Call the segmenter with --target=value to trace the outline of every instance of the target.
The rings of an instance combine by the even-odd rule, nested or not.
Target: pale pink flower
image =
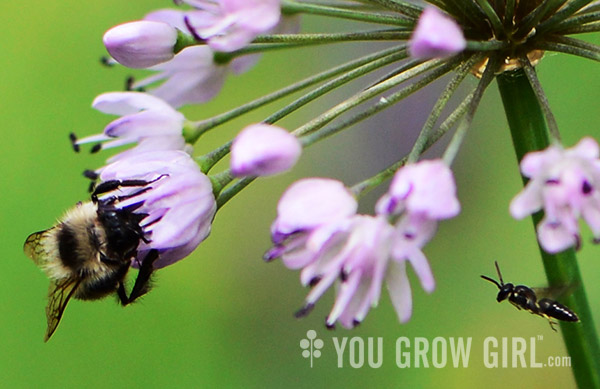
[[[456,187],[452,173],[448,166],[441,160],[425,160],[402,167],[396,173],[387,193],[382,196],[375,206],[378,214],[396,218],[395,224],[396,234],[392,250],[394,257],[399,260],[408,260],[415,270],[422,284],[423,289],[431,293],[435,287],[435,282],[428,261],[421,249],[435,236],[438,221],[456,216],[460,211],[460,205],[456,196]]]
[[[235,74],[243,73],[256,63],[258,56],[252,55],[238,57],[227,63],[217,63],[214,59],[214,52],[210,47],[203,45],[186,47],[176,54],[171,60],[149,67],[148,70],[156,71],[157,73],[133,83],[131,89],[144,89],[158,82],[163,81],[159,86],[148,89],[149,93],[164,100],[176,108],[189,104],[202,103],[208,101],[218,94],[224,83],[226,76],[231,72]],[[167,23],[173,27],[182,31],[189,30],[184,21],[186,13],[178,10],[164,9],[147,14],[144,19],[150,21]]]
[[[398,242],[398,232],[383,216],[355,215],[327,223],[309,233],[304,243],[304,251],[298,251],[295,265],[299,263],[298,257],[303,254],[303,267],[300,277],[302,284],[312,288],[306,298],[304,307],[296,313],[297,318],[307,315],[325,292],[337,282],[335,303],[326,320],[326,326],[332,328],[337,320],[346,328],[354,327],[363,321],[370,309],[378,304],[383,284],[385,281],[400,322],[404,323],[409,320],[412,314],[412,298],[409,281],[406,275],[406,259],[397,256],[393,248]],[[428,263],[423,255],[423,261],[410,261],[427,292],[432,292],[430,285],[433,279]]]
[[[254,124],[244,128],[236,137],[233,141],[231,149],[231,171],[234,176],[267,176],[282,173],[292,168],[295,164],[300,156],[302,150],[302,146],[296,137],[284,129],[276,126],[265,124]]]
[[[460,205],[456,197],[456,187],[452,173],[446,164],[441,160],[424,160],[417,163],[407,165],[399,169],[395,175],[388,192],[380,199],[376,205],[377,214],[394,215],[408,213],[413,215],[420,214],[429,219],[436,220],[451,218],[457,215],[460,211]]]
[[[280,6],[280,0],[221,0],[217,1],[207,0],[188,0],[184,1],[198,9],[186,14],[187,20],[193,34],[207,41],[208,45],[216,51],[229,52],[243,48],[251,42],[257,35],[268,32],[278,24],[281,15]]]
[[[164,101],[154,96],[145,93],[135,92],[108,92],[98,96],[91,105],[100,112],[122,116],[107,125],[102,133],[86,137],[78,140],[74,138],[74,146],[77,150],[80,144],[96,143],[92,151],[116,147],[137,142],[137,147],[125,151],[112,157],[109,162],[115,161],[128,155],[144,151],[155,150],[184,150],[186,146],[182,133],[185,117]]]
[[[521,172],[530,180],[522,191],[513,200],[510,205],[511,216],[519,219],[543,209],[545,216],[538,226],[538,239],[544,250],[554,254],[574,245],[579,247],[580,239],[578,220],[581,216],[590,227],[596,239],[600,239],[600,167],[598,143],[593,139],[588,137],[582,139],[577,145],[568,149],[553,145],[542,151],[528,153],[521,162]]]
[[[135,213],[146,216],[141,220],[140,225],[149,241],[140,243],[138,250],[138,260],[144,259],[148,250],[158,250],[159,257],[154,264],[154,268],[160,268],[171,264],[187,256],[209,235],[216,210],[216,204],[210,179],[201,172],[196,162],[186,152],[173,150],[140,153],[109,164],[102,169],[99,177],[100,183],[115,180],[123,181],[132,180],[140,180],[149,182],[146,186],[122,187],[104,196],[106,197],[119,196],[123,199],[115,203],[118,208],[135,206]],[[133,266],[137,265],[135,260]]]
[[[419,58],[448,57],[462,51],[466,48],[466,41],[462,31],[458,23],[434,7],[427,7],[422,13],[419,19],[416,27],[410,40],[408,49],[411,56]]]
[[[298,181],[291,185],[280,198],[277,208],[277,217],[271,227],[272,240],[275,246],[265,254],[265,260],[269,261],[281,257],[286,266],[293,268],[302,268],[309,260],[305,254],[306,250],[305,243],[310,233],[323,224],[346,218],[355,214],[358,206],[357,201],[344,184],[337,180],[322,178],[307,178]]]
[[[114,59],[125,66],[133,68],[146,68],[172,59],[174,55],[174,49],[178,35],[177,30],[168,24],[159,22],[149,21],[135,21],[116,26],[110,29],[104,34],[103,41],[107,50]]]
[[[433,278],[428,262],[420,250],[422,239],[408,239],[400,233],[400,229],[391,225],[384,216],[356,215],[356,202],[342,184],[334,180],[318,179],[305,179],[296,183],[285,192],[278,205],[278,216],[272,227],[272,239],[276,246],[266,254],[265,259],[271,260],[280,256],[286,266],[293,269],[303,268],[300,277],[302,285],[311,286],[311,290],[306,298],[304,307],[296,313],[297,318],[307,315],[321,297],[333,284],[337,283],[335,304],[326,320],[326,325],[332,328],[337,320],[345,327],[351,328],[363,321],[370,308],[378,303],[382,286],[385,281],[400,322],[406,322],[412,314],[412,296],[406,272],[406,260],[410,261],[425,290],[430,293],[433,289]],[[420,231],[415,231],[422,237],[426,235]]]

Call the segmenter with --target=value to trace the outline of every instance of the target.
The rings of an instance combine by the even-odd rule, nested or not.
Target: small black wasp
[[[533,289],[523,285],[517,285],[515,286],[511,283],[504,283],[497,261],[495,261],[496,269],[500,280],[500,284],[494,279],[481,275],[482,278],[495,284],[499,289],[496,301],[501,302],[507,299],[513,305],[519,309],[523,309],[528,311],[532,314],[538,315],[548,319],[552,330],[557,331],[553,325],[558,323],[552,321],[552,318],[563,321],[574,322],[580,321],[575,313],[567,307],[554,300],[543,298],[537,301],[537,296]]]

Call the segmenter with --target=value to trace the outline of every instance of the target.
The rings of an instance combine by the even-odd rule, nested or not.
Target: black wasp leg
[[[551,321],[553,320],[548,319],[549,321],[550,326],[553,331],[556,332],[557,332],[556,327],[555,329],[554,325],[559,323],[555,322]]]
[[[130,295],[127,298],[123,283],[120,284],[117,292],[123,306],[130,304],[140,297],[147,293],[150,289],[150,279],[153,272],[154,271],[153,264],[159,256],[157,250],[154,249],[149,251],[145,258],[143,259],[142,264],[139,269],[139,271]]]

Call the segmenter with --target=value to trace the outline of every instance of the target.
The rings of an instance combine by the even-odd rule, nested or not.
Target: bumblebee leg
[[[151,189],[150,187],[146,187],[133,193],[128,195],[118,196],[112,196],[101,199],[97,199],[97,195],[92,195],[92,199],[95,203],[99,203],[103,206],[110,206],[115,204],[115,203],[129,199],[139,195]],[[128,207],[133,207],[135,208],[133,210],[139,208],[144,202],[140,202]],[[139,204],[135,207],[136,204]]]
[[[122,305],[125,306],[129,303],[127,294],[125,290],[124,285],[122,282],[120,282],[117,289],[117,294]]]
[[[148,181],[146,180],[112,180],[103,182],[96,186],[92,194],[92,199],[96,199],[99,194],[101,194],[113,191],[122,187],[142,187],[154,182],[160,179],[166,175],[164,174],[153,180]]]
[[[153,264],[158,258],[158,250],[150,250],[142,262],[136,279],[130,295],[127,298],[123,284],[121,283],[117,292],[123,306],[130,304],[150,290],[150,279],[153,272],[154,271]]]

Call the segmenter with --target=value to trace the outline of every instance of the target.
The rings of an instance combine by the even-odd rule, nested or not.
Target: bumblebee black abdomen
[[[542,313],[558,320],[565,321],[576,322],[580,320],[575,313],[565,306],[555,301],[545,298],[538,301],[538,304]]]
[[[58,233],[57,236],[60,259],[64,265],[73,270],[77,270],[88,258],[82,258],[79,254],[79,243],[75,231],[66,224],[63,224]]]
[[[77,291],[74,296],[74,298],[82,300],[94,300],[103,298],[110,294],[115,292],[127,273],[129,265],[127,265],[110,273],[106,273],[100,278],[94,278],[86,280],[82,286]]]

